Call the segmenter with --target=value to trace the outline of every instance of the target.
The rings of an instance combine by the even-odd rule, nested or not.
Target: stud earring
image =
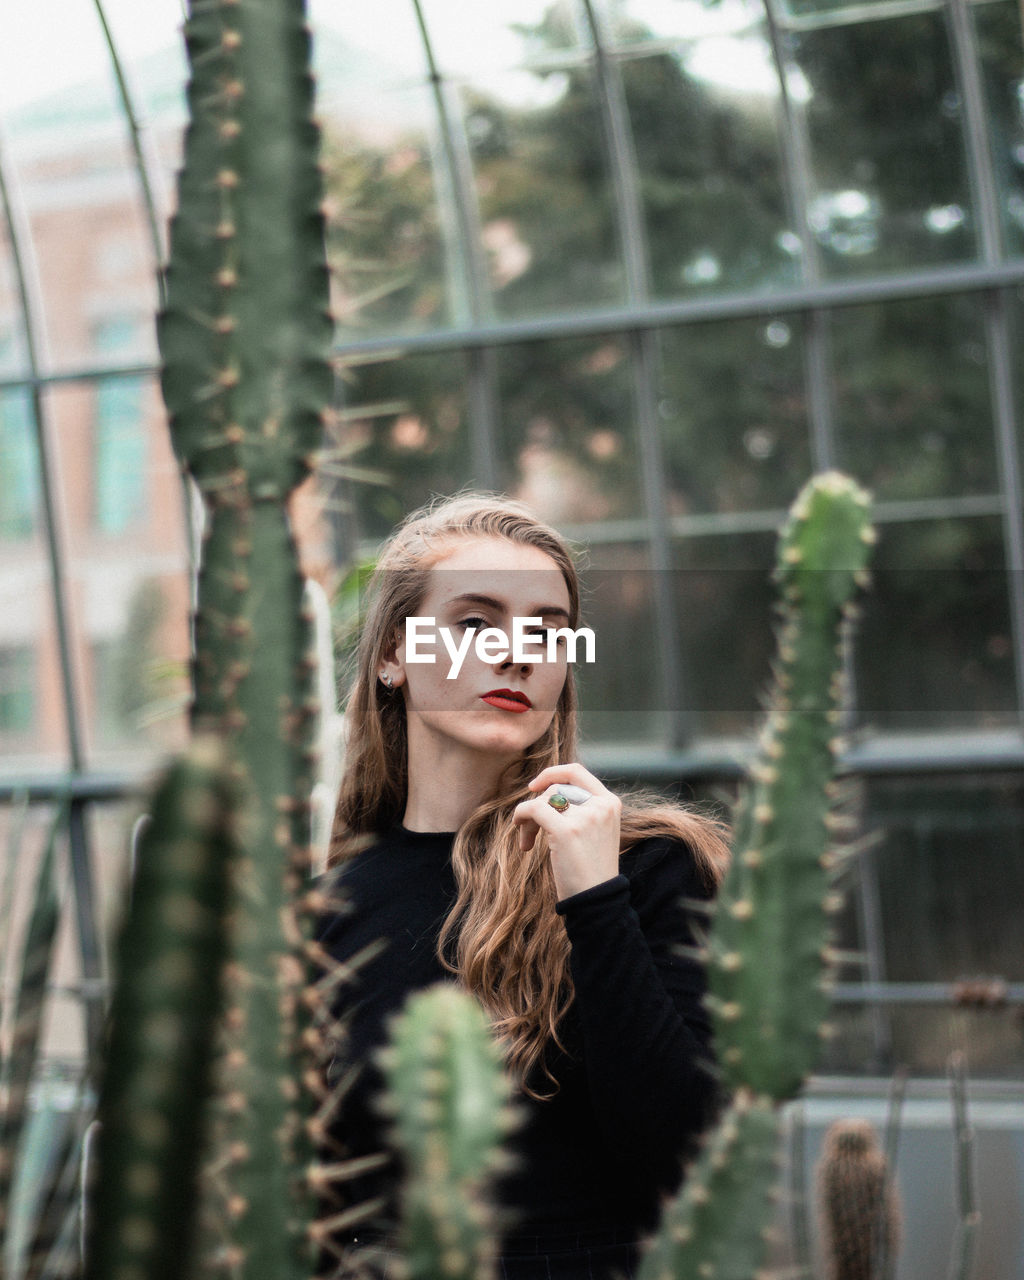
[[[380,678],[389,691],[393,689],[394,685],[394,680],[393,676],[382,671],[380,674]]]

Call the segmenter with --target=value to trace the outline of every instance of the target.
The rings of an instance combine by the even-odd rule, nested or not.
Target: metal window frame
[[[656,301],[651,298],[650,269],[634,144],[619,71],[622,60],[679,49],[687,40],[661,39],[619,47],[608,41],[595,0],[577,0],[577,16],[590,35],[590,47],[542,59],[543,67],[590,65],[597,86],[626,286],[623,305],[511,320],[496,319],[483,253],[470,150],[456,96],[458,83],[438,70],[421,1],[411,0],[421,32],[441,139],[440,163],[457,224],[447,246],[463,284],[456,322],[443,329],[404,335],[342,336],[333,349],[339,361],[456,352],[467,361],[473,470],[482,485],[493,487],[500,481],[498,363],[500,348],[531,342],[622,334],[629,348],[645,514],[637,519],[566,531],[590,541],[627,537],[647,546],[653,568],[669,568],[676,539],[776,528],[784,511],[667,516],[660,436],[653,390],[662,330],[728,321],[793,315],[802,318],[811,453],[818,470],[833,465],[836,451],[829,326],[832,313],[851,306],[969,293],[983,298],[998,469],[997,493],[877,504],[880,523],[944,516],[996,515],[1002,520],[1014,642],[1019,720],[1015,731],[909,740],[890,734],[850,747],[842,763],[846,771],[887,776],[1024,769],[1024,495],[1011,357],[1011,291],[1024,287],[1024,257],[1006,255],[971,10],[991,0],[883,0],[827,13],[794,16],[777,0],[763,0],[765,29],[779,78],[782,163],[791,213],[803,248],[800,284]],[[808,216],[809,147],[800,109],[788,92],[785,33],[885,20],[923,12],[944,12],[964,108],[964,139],[979,230],[978,259],[853,279],[830,279],[823,273]],[[139,777],[90,769],[83,754],[80,706],[71,651],[66,572],[47,426],[46,390],[55,386],[159,372],[154,362],[55,369],[42,352],[40,299],[32,271],[32,249],[14,181],[0,144],[0,186],[28,351],[27,368],[22,376],[0,378],[0,390],[26,389],[31,392],[66,713],[71,795],[71,856],[90,1040],[98,1036],[103,994],[85,805],[130,799],[138,794]],[[602,774],[665,782],[735,779],[746,745],[699,742],[680,714],[666,746],[638,754],[623,744],[598,745],[590,757]],[[101,0],[94,0],[118,88],[162,297],[164,245],[158,175]],[[675,609],[667,574],[660,574],[656,603],[661,678],[668,706],[682,706],[685,675],[671,642]],[[887,984],[876,966],[870,983],[840,987],[836,997],[879,1006],[948,998],[940,984]],[[68,777],[50,774],[0,780],[0,804],[26,792],[32,802],[57,800],[68,791]],[[1009,997],[1020,1003],[1024,991],[1014,985]]]

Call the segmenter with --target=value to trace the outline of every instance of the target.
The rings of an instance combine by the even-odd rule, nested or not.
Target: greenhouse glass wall
[[[603,656],[581,679],[583,759],[613,786],[642,782],[681,797],[724,804],[752,745],[772,648],[770,572],[775,534],[797,489],[811,472],[840,467],[874,492],[879,537],[873,581],[849,664],[852,690],[843,757],[853,857],[840,944],[853,955],[836,992],[836,1034],[791,1122],[791,1164],[809,1169],[827,1118],[853,1112],[882,1118],[893,1073],[909,1071],[903,1186],[908,1238],[902,1280],[940,1273],[956,1223],[946,1071],[951,1052],[967,1053],[983,1220],[978,1276],[1011,1276],[1024,1266],[1024,967],[1018,929],[1024,890],[1024,55],[1018,0],[378,0],[372,10],[320,0],[310,6],[324,147],[337,366],[337,422],[294,512],[307,574],[326,594],[417,504],[468,485],[511,493],[588,548],[587,613]],[[128,870],[132,831],[151,772],[184,742],[195,507],[173,460],[159,393],[153,319],[185,117],[181,6],[173,0],[43,0],[0,18],[0,783],[1,910],[18,926],[55,803],[70,794],[61,949],[48,1035],[50,1085],[75,1089],[89,1041],[102,1035],[109,943]],[[337,776],[329,750],[324,794]]]

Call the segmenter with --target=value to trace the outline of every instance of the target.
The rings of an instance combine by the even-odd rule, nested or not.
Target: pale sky
[[[90,79],[110,67],[94,0],[31,0],[31,4],[5,0],[0,25],[0,112],[43,96],[57,89]],[[167,46],[174,38],[183,18],[180,0],[105,0],[104,6],[118,46],[126,60],[133,60]]]
[[[68,86],[109,74],[109,64],[94,0],[33,0],[25,4],[5,0],[0,26],[0,113]],[[756,16],[759,6],[751,0],[727,0],[709,7],[701,0],[631,0],[630,13],[661,36],[700,35],[706,37],[686,59],[691,73],[725,86],[759,93],[773,91],[774,74],[762,40],[737,40],[733,37]],[[518,62],[521,45],[518,37],[500,22],[536,22],[548,6],[549,0],[423,0],[439,60],[452,71],[495,75]],[[356,15],[350,0],[310,0],[313,28],[334,29],[400,73],[416,78],[423,70],[422,50],[410,0],[373,0],[373,21],[367,21],[365,8]],[[178,40],[183,14],[182,0],[104,0],[104,7],[122,57],[128,65]]]

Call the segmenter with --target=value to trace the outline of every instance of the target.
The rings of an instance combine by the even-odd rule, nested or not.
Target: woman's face
[[[435,645],[417,643],[420,653],[433,653],[434,663],[410,662],[410,645],[405,637],[384,669],[394,675],[405,701],[410,759],[423,752],[422,759],[463,758],[468,769],[483,756],[504,762],[517,757],[545,733],[553,717],[567,676],[566,642],[559,641],[556,658],[517,664],[509,654],[491,660],[476,654],[476,639],[483,627],[499,627],[511,640],[514,617],[541,617],[540,627],[530,627],[528,635],[569,624],[570,594],[558,565],[544,551],[500,538],[468,536],[460,538],[429,572],[428,586],[416,616],[435,620],[420,632],[436,636]],[[467,632],[473,632],[456,676],[447,678],[453,663],[439,632],[448,627],[452,645],[463,647]],[[546,653],[546,643],[531,646],[534,652]],[[501,690],[520,696],[516,700],[499,696]]]

